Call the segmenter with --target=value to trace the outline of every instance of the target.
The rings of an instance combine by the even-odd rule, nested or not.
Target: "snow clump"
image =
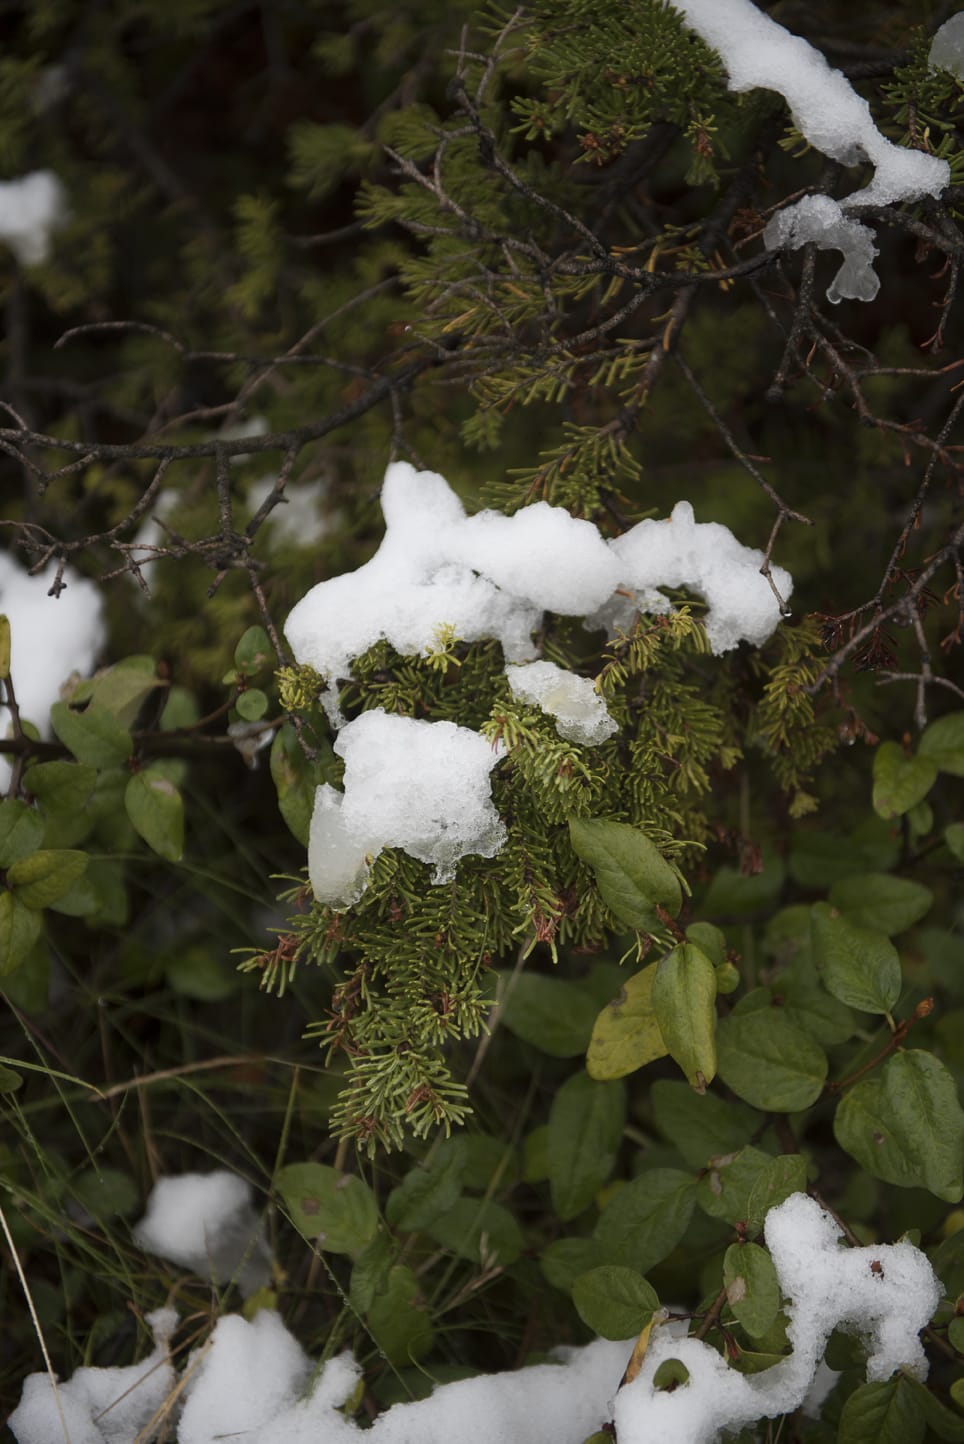
[[[101,596],[96,585],[66,567],[61,579],[66,589],[59,598],[49,594],[56,579],[57,567],[54,562],[37,575],[30,575],[10,553],[0,552],[0,613],[9,619],[11,631],[10,673],[21,717],[37,726],[42,737],[50,737],[49,711],[59,698],[61,687],[75,671],[84,677],[91,674],[106,637]],[[9,764],[0,757],[0,790],[5,790],[10,778]],[[10,735],[10,722],[5,708],[0,705],[0,735]]]
[[[546,611],[582,618],[586,627],[630,627],[638,611],[667,613],[673,605],[659,588],[688,588],[706,600],[705,630],[716,655],[734,649],[743,639],[760,646],[776,627],[793,582],[786,570],[772,567],[772,585],[762,574],[763,552],[742,546],[723,525],[697,523],[690,503],[679,502],[667,521],[642,521],[623,536],[607,542],[595,526],[543,501],[509,516],[487,510],[470,517],[444,477],[395,462],[386,471],[382,493],[386,532],[375,557],[356,570],[317,584],[291,611],[284,630],[296,659],[325,677],[321,699],[335,728],[342,728],[334,749],[346,759],[345,794],[326,784],[316,791],[309,841],[309,875],[316,898],[337,908],[349,907],[366,888],[371,859],[385,846],[396,846],[435,867],[434,882],[447,881],[464,855],[495,856],[506,833],[491,803],[488,774],[504,752],[468,729],[370,712],[345,725],[337,703],[337,679],[351,676],[351,663],[382,639],[402,654],[432,654],[445,634],[470,642],[493,637],[501,643],[512,693],[554,715],[562,738],[597,746],[617,729],[592,682],[537,658],[533,637]]]
[[[178,1315],[174,1309],[161,1309],[145,1316],[155,1343],[154,1351],[136,1365],[125,1367],[82,1367],[55,1389],[46,1373],[31,1373],[24,1382],[20,1403],[7,1422],[19,1444],[58,1444],[69,1437],[70,1444],[131,1444],[156,1416],[160,1417],[177,1383],[167,1344],[177,1325]]]
[[[217,1170],[207,1174],[193,1173],[159,1179],[149,1197],[145,1217],[135,1226],[134,1239],[145,1250],[222,1285],[236,1280],[245,1296],[266,1285],[271,1279],[270,1257],[261,1221],[253,1206],[251,1185],[228,1170]]]
[[[506,752],[503,745],[492,746],[484,736],[448,721],[428,722],[387,713],[375,708],[343,727],[333,747],[345,760],[344,793],[326,784],[316,790],[309,840],[309,877],[317,900],[343,908],[356,901],[365,888],[371,861],[384,847],[394,846],[435,867],[433,881],[440,884],[453,878],[457,861],[470,853],[492,858],[502,847],[506,831],[491,800],[489,772]]]
[[[736,1431],[759,1420],[793,1412],[803,1404],[820,1365],[829,1335],[837,1327],[858,1334],[869,1349],[867,1381],[884,1381],[902,1367],[923,1381],[928,1367],[918,1335],[931,1318],[940,1299],[941,1289],[927,1257],[909,1242],[854,1248],[842,1247],[840,1225],[809,1196],[797,1192],[767,1214],[764,1233],[783,1296],[789,1300],[787,1336],[794,1352],[770,1368],[755,1375],[739,1375],[712,1347],[694,1338],[674,1339],[655,1329],[639,1376],[616,1395],[613,1420],[621,1444],[715,1444],[721,1429]],[[669,1393],[654,1387],[655,1371],[668,1359],[679,1360],[690,1373],[687,1382]]]
[[[67,211],[64,187],[58,177],[50,170],[41,170],[11,181],[0,182],[0,240],[8,245],[21,265],[30,266],[45,262],[49,253],[52,233],[66,218]]]
[[[880,285],[872,263],[877,253],[869,227],[847,218],[845,212],[859,205],[884,206],[929,195],[937,198],[950,181],[949,163],[924,152],[895,145],[877,130],[867,101],[857,94],[841,71],[830,67],[823,55],[801,37],[793,35],[747,0],[672,0],[690,28],[721,56],[728,73],[730,90],[741,93],[757,87],[778,91],[787,101],[795,127],[819,152],[847,166],[870,161],[875,173],[869,184],[839,202],[825,196],[809,197],[779,212],[766,227],[763,240],[769,250],[800,247],[809,242],[842,252],[845,260],[827,293],[831,303],[846,298],[872,300]]]

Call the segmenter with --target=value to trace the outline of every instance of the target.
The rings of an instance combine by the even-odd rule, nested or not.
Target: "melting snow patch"
[[[556,718],[556,730],[562,738],[591,746],[601,743],[618,730],[618,725],[609,713],[592,680],[565,670],[546,660],[527,663],[507,665],[506,673],[513,696],[535,705]]]
[[[928,56],[929,66],[934,69],[938,68],[948,70],[964,80],[964,11],[959,11],[940,26],[934,35]]]

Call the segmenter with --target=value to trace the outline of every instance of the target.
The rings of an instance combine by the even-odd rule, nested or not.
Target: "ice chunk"
[[[41,170],[12,181],[0,182],[0,240],[8,245],[22,265],[36,265],[45,261],[49,253],[52,232],[62,223],[66,216],[66,193],[58,177],[50,170]]]
[[[677,503],[667,521],[644,520],[609,545],[618,558],[621,585],[636,591],[639,610],[667,611],[667,601],[657,589],[662,586],[688,588],[704,598],[709,608],[703,621],[712,649],[718,655],[735,648],[742,639],[759,646],[771,635],[780,618],[780,606],[766,578],[759,572],[764,560],[762,551],[742,546],[725,526],[715,523],[696,523],[692,506],[684,500]],[[792,579],[783,568],[773,567],[773,582],[785,601],[792,591]]]
[[[430,722],[393,715],[377,709],[362,714],[342,729],[333,747],[345,759],[344,792],[340,805],[332,788],[318,788],[309,841],[309,874],[316,898],[337,907],[346,907],[363,892],[367,877],[367,858],[391,845],[434,867],[434,883],[452,879],[458,861],[469,853],[492,857],[502,848],[506,832],[491,799],[489,773],[505,751],[475,732],[447,721]]]
[[[777,213],[764,229],[764,242],[769,250],[796,249],[812,241],[821,249],[835,249],[843,254],[844,262],[827,291],[828,300],[835,304],[844,298],[870,301],[876,296],[880,282],[872,264],[877,253],[871,230],[863,224],[845,216],[838,202],[825,195],[813,195]]]
[[[964,80],[964,11],[959,11],[940,26],[934,35],[928,56],[929,66],[933,69],[946,69]]]
[[[506,666],[506,673],[513,696],[534,704],[557,719],[556,730],[564,739],[592,746],[601,743],[618,730],[618,725],[609,713],[592,680],[562,669],[547,660]]]
[[[153,1437],[154,1431],[147,1426],[163,1408],[176,1383],[167,1343],[178,1321],[173,1309],[161,1309],[146,1316],[155,1344],[153,1352],[139,1363],[128,1367],[80,1368],[54,1391],[47,1373],[33,1373],[24,1381],[20,1403],[7,1422],[19,1444],[57,1444],[64,1439],[64,1424],[72,1444],[130,1444],[137,1436]]]
[[[741,92],[758,87],[779,91],[787,101],[795,126],[818,151],[848,166],[868,160],[876,169],[870,184],[841,201],[842,210],[861,204],[882,206],[927,195],[937,196],[950,181],[949,163],[925,152],[895,145],[877,130],[867,101],[857,94],[841,71],[831,68],[822,54],[801,37],[792,34],[748,0],[672,0],[692,29],[721,56],[728,72],[730,89]],[[764,239],[768,247],[803,244],[805,239],[844,252],[845,261],[828,294],[832,301],[849,295],[868,300],[878,289],[867,280],[869,239],[845,230],[839,220],[828,228],[818,224],[810,203],[812,197],[782,211],[783,224],[768,226]],[[792,217],[802,206],[805,212],[797,225]]]
[[[191,1173],[160,1179],[149,1196],[145,1217],[134,1228],[135,1241],[144,1249],[223,1285],[236,1279],[246,1296],[267,1283],[271,1277],[270,1256],[263,1234],[261,1221],[253,1206],[251,1187],[246,1181],[227,1170],[217,1170],[207,1174]]]

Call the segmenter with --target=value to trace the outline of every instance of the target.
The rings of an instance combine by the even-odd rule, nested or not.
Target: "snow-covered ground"
[[[923,1380],[928,1370],[918,1334],[931,1318],[941,1292],[927,1257],[909,1242],[848,1249],[834,1220],[807,1195],[797,1193],[769,1212],[763,1231],[785,1303],[791,1354],[756,1376],[737,1373],[715,1349],[657,1315],[641,1370],[631,1383],[618,1387],[635,1341],[597,1340],[584,1348],[557,1350],[557,1362],[442,1385],[427,1399],[390,1407],[364,1432],[342,1408],[354,1394],[362,1371],[348,1352],[315,1366],[274,1310],[262,1309],[249,1321],[237,1314],[222,1316],[208,1340],[176,1370],[167,1348],[177,1320],[171,1309],[149,1316],[156,1347],[141,1363],[127,1368],[81,1369],[57,1387],[44,1373],[26,1379],[21,1402],[8,1422],[19,1444],[143,1444],[163,1422],[176,1427],[177,1444],[216,1444],[228,1438],[250,1444],[344,1444],[369,1437],[373,1444],[579,1444],[612,1419],[621,1444],[713,1444],[723,1428],[737,1429],[805,1406],[811,1389],[826,1390],[823,1351],[832,1329],[841,1328],[860,1336],[868,1351],[867,1380],[885,1380],[900,1368]],[[267,1267],[264,1239],[247,1184],[227,1171],[161,1180],[134,1235],[144,1247],[216,1281]],[[655,1385],[658,1366],[670,1359],[682,1361],[690,1378],[671,1392]]]

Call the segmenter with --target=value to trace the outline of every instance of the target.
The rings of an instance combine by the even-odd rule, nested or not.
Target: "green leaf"
[[[572,818],[568,821],[573,852],[592,867],[601,897],[620,922],[641,932],[659,932],[664,929],[654,909],[659,905],[675,917],[683,904],[679,877],[650,839],[638,828],[609,820]]]
[[[903,1386],[902,1376],[898,1375],[886,1381],[859,1385],[845,1402],[840,1417],[837,1436],[838,1444],[920,1444],[925,1434],[926,1422],[909,1389]]]
[[[10,674],[11,650],[11,626],[8,618],[4,613],[0,618],[0,680],[6,680]]]
[[[23,1079],[19,1074],[3,1065],[0,1065],[0,1094],[15,1092],[22,1086]]]
[[[964,776],[964,710],[940,718],[928,726],[921,736],[918,748],[919,756],[924,757],[941,771],[958,776]]]
[[[839,1144],[874,1176],[903,1187],[923,1187],[949,1203],[958,1203],[964,1190],[964,1118],[953,1077],[939,1060],[924,1050],[902,1050],[888,1059],[879,1072],[856,1083],[837,1107],[833,1128]]]
[[[492,1200],[462,1197],[443,1214],[436,1218],[427,1229],[428,1234],[446,1249],[475,1264],[487,1267],[495,1265],[509,1266],[520,1257],[524,1246],[522,1232],[513,1214],[502,1205]]]
[[[336,1253],[357,1254],[372,1240],[378,1225],[378,1208],[370,1187],[357,1175],[342,1173],[326,1165],[308,1162],[286,1165],[276,1175],[275,1186],[295,1227],[308,1241],[316,1241],[323,1250]]]
[[[431,1321],[422,1302],[418,1281],[412,1269],[406,1265],[396,1265],[389,1270],[383,1290],[376,1293],[366,1313],[366,1323],[376,1345],[392,1366],[399,1367],[415,1362],[430,1351],[435,1340]]]
[[[26,907],[36,910],[49,906],[63,896],[86,871],[89,859],[85,851],[41,849],[30,854],[12,865],[7,872],[8,886],[15,891],[16,900]]]
[[[44,821],[40,814],[19,800],[9,799],[0,802],[0,868],[7,868],[39,847],[44,835]]]
[[[699,1095],[681,1081],[660,1078],[650,1089],[650,1101],[656,1126],[666,1139],[673,1144],[688,1165],[701,1170],[710,1158],[737,1150],[747,1143],[760,1124],[758,1115],[744,1105],[727,1101],[710,1093]]]
[[[659,1031],[670,1054],[682,1069],[692,1087],[702,1092],[715,1075],[717,1063],[715,1040],[716,1017],[715,1006],[717,988],[715,970],[711,961],[699,947],[687,943],[678,946],[658,963],[652,990],[652,1001]]]
[[[854,1013],[817,983],[812,983],[791,974],[783,974],[773,985],[774,997],[781,1003],[783,1014],[788,1021],[802,1030],[824,1047],[848,1041],[858,1029]],[[810,930],[808,915],[807,922],[808,935]]]
[[[226,965],[225,961],[208,945],[202,944],[177,951],[165,966],[165,978],[171,988],[180,996],[207,1002],[217,1002],[229,997],[238,990],[239,982],[237,972]]]
[[[389,1271],[396,1257],[396,1243],[385,1228],[379,1228],[371,1242],[353,1259],[349,1290],[349,1296],[352,1307],[365,1315],[374,1301],[376,1294],[385,1289]]]
[[[128,727],[132,724],[146,699],[157,687],[165,685],[156,675],[156,663],[152,657],[144,655],[132,655],[98,673],[94,678],[82,682],[72,691],[71,704],[87,701],[92,701],[112,714],[123,726]]]
[[[128,1174],[112,1168],[91,1168],[84,1171],[73,1180],[71,1187],[74,1198],[92,1217],[102,1220],[118,1217],[127,1217],[138,1211],[141,1200],[138,1187]]]
[[[925,916],[935,900],[931,890],[911,880],[880,873],[864,873],[843,878],[834,883],[829,894],[829,903],[844,915],[845,921],[855,927],[874,930],[890,936],[904,931]]]
[[[925,1385],[907,1375],[902,1375],[903,1381],[930,1429],[941,1439],[950,1444],[964,1444],[964,1418],[960,1414],[944,1405]]]
[[[97,782],[97,773],[94,768],[75,762],[58,760],[34,765],[25,773],[24,784],[27,789],[40,803],[45,813],[50,815],[73,814],[81,810],[91,795]]]
[[[875,754],[873,766],[874,781],[872,799],[875,812],[884,819],[891,819],[905,814],[926,796],[936,779],[938,770],[937,763],[927,756],[908,757],[897,743],[889,741],[880,744]]]
[[[697,1199],[702,1210],[712,1218],[719,1218],[734,1226],[746,1222],[751,1194],[756,1184],[766,1173],[772,1161],[769,1155],[751,1146],[747,1146],[735,1152],[719,1155],[709,1160],[708,1170],[699,1181]]]
[[[42,921],[40,913],[27,907],[8,890],[3,890],[0,894],[0,978],[11,974],[25,961],[38,939],[42,929]]]
[[[781,1303],[780,1289],[774,1266],[768,1252],[756,1243],[734,1243],[728,1247],[724,1257],[723,1278],[728,1304],[738,1322],[751,1338],[760,1338],[766,1334],[777,1317]]]
[[[947,847],[957,861],[964,863],[964,823],[954,823],[948,825],[944,831],[944,840]]]
[[[836,998],[848,1006],[870,1013],[888,1014],[897,1002],[901,989],[900,961],[896,950],[883,933],[856,927],[838,915],[825,903],[814,905],[811,911],[811,930],[814,959],[825,987]]]
[[[241,718],[246,721],[258,721],[266,714],[269,704],[268,696],[259,688],[249,688],[239,694],[235,703],[236,710]]]
[[[604,1208],[595,1226],[594,1237],[604,1248],[608,1262],[620,1263],[646,1273],[670,1254],[686,1233],[695,1203],[695,1186],[689,1175],[673,1169],[657,1168],[644,1172],[618,1190]]]
[[[721,929],[710,923],[697,921],[689,925],[685,931],[686,940],[700,949],[711,961],[716,970],[726,963],[727,944],[725,935]]]
[[[753,1183],[748,1196],[745,1221],[751,1230],[758,1231],[762,1229],[767,1213],[793,1194],[805,1191],[807,1184],[807,1162],[801,1154],[785,1154],[773,1159]]]
[[[659,1029],[652,1000],[652,989],[658,964],[649,965],[629,979],[620,993],[605,1006],[595,1019],[586,1059],[587,1071],[592,1078],[602,1081],[621,1078],[654,1060],[666,1056],[668,1051]]]
[[[334,762],[334,754],[328,742],[316,742],[315,746],[320,755],[318,763],[311,763],[306,756],[292,724],[285,722],[276,734],[270,749],[270,771],[278,796],[279,809],[289,829],[303,846],[307,845],[316,789],[325,779],[325,764]]]
[[[659,1306],[658,1295],[637,1270],[616,1265],[603,1265],[579,1276],[572,1285],[573,1302],[584,1323],[600,1337],[617,1341],[637,1336],[648,1323]]]
[[[818,1044],[784,1018],[778,1010],[765,1007],[746,1013],[734,1012],[717,1024],[718,1071],[723,1080],[738,1096],[755,1107],[768,1111],[789,1112],[806,1108],[820,1096],[826,1076],[828,1065],[826,1054]]]
[[[171,781],[157,769],[149,767],[132,775],[125,788],[124,803],[127,815],[139,835],[153,851],[169,862],[176,863],[183,857],[184,834],[184,809],[181,794]]]
[[[622,1135],[625,1113],[625,1089],[623,1083],[596,1081],[583,1071],[570,1077],[557,1092],[549,1114],[549,1179],[553,1205],[560,1220],[570,1220],[585,1209],[611,1174]]]
[[[234,663],[237,671],[248,677],[253,676],[273,665],[276,657],[269,637],[265,629],[257,624],[247,629],[237,643],[234,654]]]
[[[118,766],[127,760],[133,752],[133,742],[129,732],[108,709],[93,700],[84,711],[75,711],[65,703],[59,702],[52,706],[50,716],[53,729],[58,738],[81,763],[99,770]]]
[[[505,972],[502,976],[506,989],[502,1006],[501,1022],[514,1034],[550,1056],[564,1058],[579,1056],[586,1051],[593,1029],[594,1007],[586,992],[574,983],[555,977],[529,973],[510,974]]]
[[[439,1144],[427,1163],[413,1166],[403,1180],[388,1196],[385,1211],[387,1220],[393,1227],[406,1232],[422,1231],[455,1204],[461,1193],[466,1160],[465,1140],[460,1136]]]
[[[594,1238],[568,1237],[554,1240],[543,1249],[540,1259],[540,1269],[550,1284],[564,1293],[570,1293],[576,1278],[588,1271],[599,1266],[605,1261],[606,1253],[602,1245]]]
[[[728,866],[719,867],[714,874],[703,900],[702,910],[711,915],[725,919],[748,917],[771,909],[783,885],[785,877],[785,869],[779,857],[770,852],[763,855],[761,871],[747,874]]]

